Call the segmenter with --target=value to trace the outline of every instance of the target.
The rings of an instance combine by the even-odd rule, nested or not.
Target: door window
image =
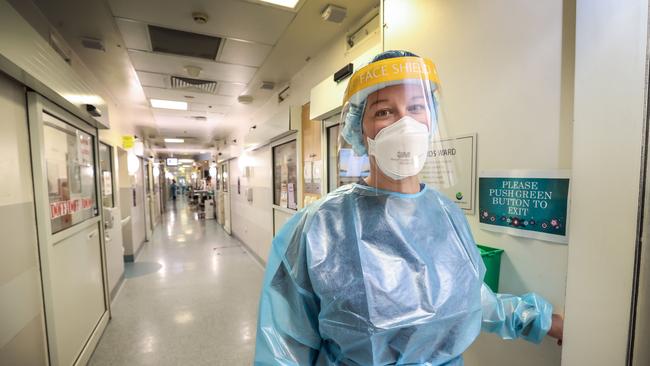
[[[94,160],[94,137],[89,134],[67,124],[44,112],[43,116],[44,124],[44,152],[46,163],[48,192],[49,196],[51,228],[53,234],[98,215],[96,199],[96,194]]]
[[[112,166],[111,151],[111,147],[100,142],[99,147],[100,168],[101,174],[102,196],[102,206],[109,208],[115,207],[114,203],[113,180]]]
[[[356,183],[369,175],[369,163],[367,155],[359,157],[355,155],[350,144],[343,140],[339,141],[339,124],[327,128],[327,142],[328,164],[328,193],[345,184]],[[342,141],[342,147],[338,147]]]
[[[274,168],[273,172],[274,190],[274,203],[275,205],[291,209],[297,209],[297,180],[296,139],[286,143],[273,147],[273,160]]]

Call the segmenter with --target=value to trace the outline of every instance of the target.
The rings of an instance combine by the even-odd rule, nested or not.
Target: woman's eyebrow
[[[386,99],[379,99],[375,101],[368,105],[370,106],[367,107],[371,107],[377,104],[384,102],[388,102],[388,100]]]

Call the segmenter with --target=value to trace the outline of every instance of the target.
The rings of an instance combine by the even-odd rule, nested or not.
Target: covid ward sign
[[[543,172],[515,171],[511,172],[483,172],[479,178],[479,221],[483,229],[504,232],[514,235],[564,243],[568,242],[567,232],[568,222],[569,173],[565,171]]]

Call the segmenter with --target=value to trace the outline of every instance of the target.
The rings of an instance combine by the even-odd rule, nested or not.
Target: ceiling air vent
[[[148,25],[152,48],[153,52],[159,52],[178,55],[194,57],[206,59],[215,60],[222,38],[171,29],[152,25]]]
[[[184,90],[201,92],[213,94],[216,94],[217,90],[217,82],[215,81],[197,79],[187,78],[183,77],[171,76],[171,88]]]

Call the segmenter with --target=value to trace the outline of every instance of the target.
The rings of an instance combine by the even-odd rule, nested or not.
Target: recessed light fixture
[[[184,139],[178,138],[166,138],[163,140],[167,143],[184,143]]]
[[[151,99],[150,102],[152,107],[155,108],[171,109],[178,110],[187,110],[188,108],[188,103],[183,101],[159,100],[161,99]]]
[[[260,0],[263,2],[269,3],[289,8],[295,8],[295,7],[299,1],[300,0]]]

